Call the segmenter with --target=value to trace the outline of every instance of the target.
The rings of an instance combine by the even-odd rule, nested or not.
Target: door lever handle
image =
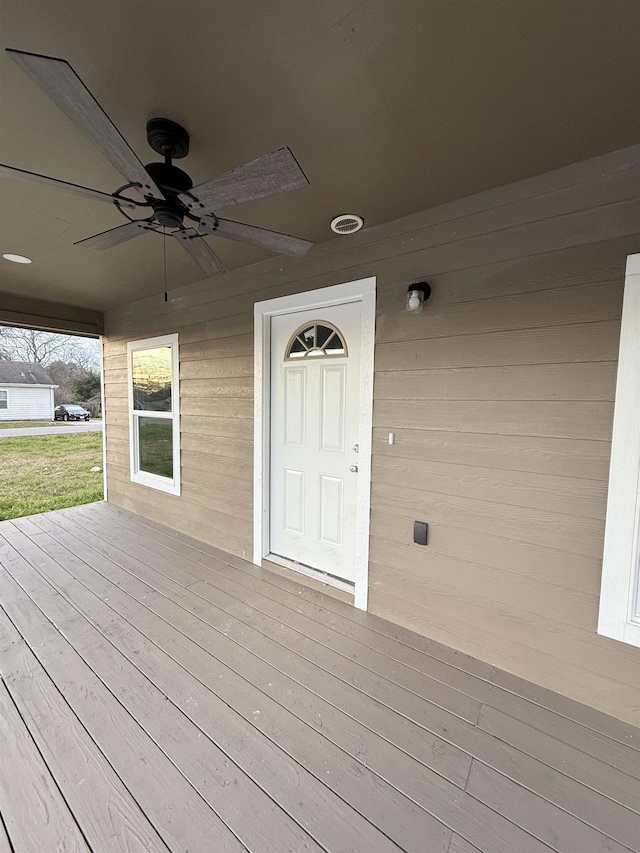
[[[356,464],[352,464],[350,467],[350,471],[354,473],[357,473],[358,471],[358,465]]]

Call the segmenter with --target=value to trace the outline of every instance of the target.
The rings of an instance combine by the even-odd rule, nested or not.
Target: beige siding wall
[[[105,351],[106,407],[109,500],[247,558],[252,553],[252,405],[253,371],[252,308],[255,301],[375,275],[378,279],[370,584],[370,610],[514,673],[627,720],[637,720],[639,650],[596,635],[596,627],[625,257],[637,250],[639,148],[634,148],[454,203],[316,247],[306,261],[273,260],[175,291],[166,305],[160,296],[109,314]],[[176,331],[180,332],[183,496],[172,497],[129,483],[126,378],[126,339]],[[403,311],[407,283],[424,278],[434,289],[423,315],[412,316]],[[411,543],[414,518],[431,524],[428,548]],[[396,444],[388,446],[388,432],[395,432]]]

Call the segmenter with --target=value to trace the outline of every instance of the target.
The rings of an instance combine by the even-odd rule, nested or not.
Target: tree
[[[41,364],[59,387],[54,390],[55,405],[72,402],[75,400],[86,401],[100,394],[99,361],[97,340],[36,330],[0,326],[0,360],[19,361]],[[86,386],[76,387],[75,382],[86,382]]]
[[[84,375],[72,380],[72,388],[76,399],[83,401],[87,401],[95,396],[100,394],[101,384],[100,376],[97,372],[90,371]]]
[[[74,363],[86,372],[98,369],[99,361],[97,342],[93,340],[32,329],[17,328],[0,326],[0,359],[36,363],[49,367],[53,362]]]
[[[54,392],[54,400],[56,405],[73,402],[74,400],[73,382],[84,374],[76,363],[67,363],[63,361],[55,361],[46,366],[47,371],[54,383],[58,386]]]

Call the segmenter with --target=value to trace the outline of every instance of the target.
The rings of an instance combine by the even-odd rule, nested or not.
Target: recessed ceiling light
[[[5,259],[9,261],[21,264],[28,264],[32,263],[32,260],[24,256],[16,254],[6,253],[1,256]]]
[[[354,233],[363,227],[364,221],[362,217],[356,214],[343,214],[334,218],[331,223],[331,228],[334,232],[342,235]]]

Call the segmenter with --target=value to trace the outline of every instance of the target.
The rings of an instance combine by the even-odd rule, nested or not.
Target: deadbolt
[[[359,451],[359,443],[358,445],[357,443],[353,445],[352,450],[353,452],[358,453]]]

